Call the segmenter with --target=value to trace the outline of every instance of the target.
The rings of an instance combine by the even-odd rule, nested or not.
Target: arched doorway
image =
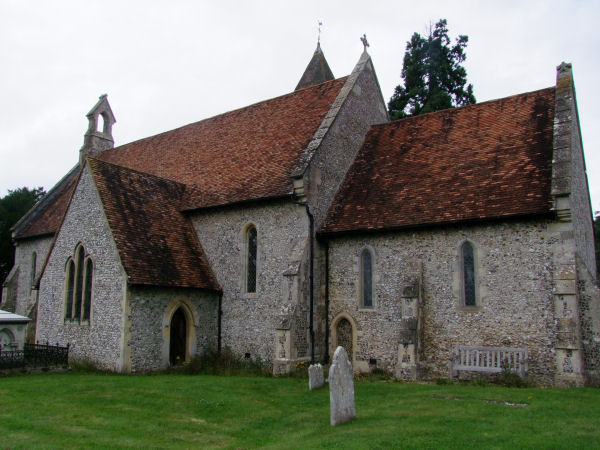
[[[342,346],[346,351],[348,355],[349,360],[353,362],[353,336],[352,325],[346,318],[342,318],[338,321],[336,329],[337,341],[337,346]]]
[[[186,352],[187,322],[185,314],[181,307],[175,311],[172,317],[170,325],[170,336],[169,359],[170,365],[175,365],[182,364],[186,359]]]

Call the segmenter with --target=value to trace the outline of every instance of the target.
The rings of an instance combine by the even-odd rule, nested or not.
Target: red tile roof
[[[89,157],[88,162],[104,208],[124,268],[129,278],[129,283],[135,285],[147,285],[169,287],[189,287],[220,291],[220,287],[210,268],[190,221],[178,211],[176,206],[184,191],[184,186],[179,183],[135,171]]]
[[[195,123],[170,131],[105,151],[99,156],[102,160],[186,184],[186,193],[181,198],[179,208],[190,209],[286,195],[292,192],[290,174],[346,81],[347,77],[330,81]],[[16,239],[54,233],[59,226],[77,179],[73,178],[68,186],[62,186],[60,194],[43,205],[43,210],[38,214],[22,229],[17,232]]]
[[[292,193],[291,172],[327,113],[347,78],[330,81],[195,123],[167,132],[105,151],[99,156],[102,160],[183,183],[189,188],[182,209],[192,209],[242,201],[286,195]]]
[[[23,239],[36,236],[49,235],[54,234],[59,227],[73,191],[79,178],[80,168],[67,173],[67,179],[57,185],[54,192],[49,192],[46,198],[42,199],[38,207],[33,210],[34,215],[30,218],[24,217],[26,220],[22,227],[15,228],[15,239]]]
[[[460,108],[441,111],[372,127],[355,161],[337,194],[321,230],[321,234],[370,230],[380,230],[524,215],[549,214],[551,207],[551,165],[553,145],[554,87],[543,90]]]

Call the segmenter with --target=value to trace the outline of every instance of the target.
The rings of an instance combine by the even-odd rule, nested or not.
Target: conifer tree
[[[392,120],[439,110],[476,103],[472,84],[467,84],[467,74],[465,68],[461,65],[466,59],[465,49],[468,42],[468,36],[460,34],[452,47],[448,34],[447,21],[441,18],[426,38],[415,32],[406,47],[401,75],[405,85],[398,85],[388,104],[389,113]]]

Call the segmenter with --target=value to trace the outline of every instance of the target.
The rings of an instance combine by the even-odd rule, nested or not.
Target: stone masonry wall
[[[529,351],[529,372],[533,380],[541,384],[552,384],[555,370],[553,351],[555,340],[552,289],[552,248],[559,238],[543,221],[531,221],[472,226],[460,228],[444,228],[331,239],[330,244],[330,300],[329,323],[344,312],[355,321],[357,328],[356,365],[365,368],[370,357],[377,359],[377,366],[393,372],[398,362],[399,325],[402,314],[400,301],[407,286],[414,278],[414,268],[421,262],[422,276],[423,336],[419,374],[424,378],[447,377],[449,364],[456,345],[507,347],[527,347]],[[459,306],[460,285],[459,245],[467,239],[474,243],[477,272],[476,281],[481,307],[470,311]],[[374,310],[359,309],[359,254],[368,245],[374,253]]]
[[[15,308],[14,312],[17,314],[30,317],[31,310],[35,303],[35,296],[32,297],[31,280],[39,275],[52,243],[53,237],[42,237],[37,239],[30,239],[19,241],[15,251],[15,265],[19,267],[19,272],[17,284],[16,299]],[[36,252],[36,274],[32,278],[32,254]]]
[[[583,355],[585,370],[586,383],[595,386],[600,386],[600,291],[581,262],[578,260],[578,291],[581,325]]]
[[[40,285],[38,310],[37,339],[63,345],[71,344],[70,358],[85,358],[104,368],[119,371],[123,369],[122,353],[123,337],[123,309],[125,290],[125,277],[111,232],[106,221],[99,198],[90,173],[87,167],[83,173],[70,204],[63,224],[58,234]],[[77,243],[82,243],[86,252],[92,258],[94,266],[91,309],[91,315],[89,324],[65,321],[65,288],[66,262],[73,254]]]
[[[556,103],[554,125],[553,186],[553,195],[560,196],[569,195],[569,201],[566,207],[570,209],[570,218],[572,222],[575,242],[577,253],[587,268],[593,280],[597,278],[591,205],[579,122],[571,64],[562,63],[557,69]],[[557,207],[560,216],[560,211],[563,207],[559,198]]]
[[[129,319],[126,326],[127,332],[127,346],[130,357],[130,368],[132,372],[141,371],[158,370],[168,366],[169,360],[170,319],[177,308],[182,306],[189,309],[193,317],[193,322],[186,325],[192,327],[195,339],[187,344],[192,357],[200,354],[208,348],[216,349],[218,336],[218,294],[205,292],[194,289],[177,289],[142,287],[130,287],[129,292]]]
[[[282,319],[294,314],[298,309],[306,311],[305,298],[294,300],[293,286],[285,272],[298,273],[299,261],[307,243],[309,226],[305,208],[294,204],[289,200],[278,201],[195,212],[191,217],[195,229],[210,264],[223,290],[222,305],[222,346],[228,346],[239,355],[250,354],[251,358],[260,358],[270,363],[273,361],[276,342],[276,329],[280,327]],[[244,281],[245,251],[246,245],[244,232],[250,223],[256,227],[258,239],[257,253],[257,293],[246,293]],[[301,334],[306,337],[308,331],[304,329]],[[293,304],[297,300],[302,304]]]

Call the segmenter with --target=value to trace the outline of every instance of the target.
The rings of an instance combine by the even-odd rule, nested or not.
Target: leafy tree
[[[24,187],[13,190],[9,190],[7,195],[0,199],[0,286],[4,281],[13,265],[14,259],[14,247],[11,240],[11,233],[10,228],[46,193],[42,187],[31,189]]]
[[[387,106],[392,120],[459,106],[476,103],[472,84],[467,84],[467,76],[465,68],[461,65],[466,59],[465,49],[468,42],[468,36],[460,34],[452,47],[448,34],[447,21],[441,18],[426,38],[415,32],[407,44],[401,75],[404,81],[404,86],[398,85]]]

